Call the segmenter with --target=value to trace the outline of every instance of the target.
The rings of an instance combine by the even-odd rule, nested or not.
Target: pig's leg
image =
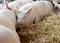
[[[36,16],[35,22],[36,22],[40,21],[41,17],[40,16]]]

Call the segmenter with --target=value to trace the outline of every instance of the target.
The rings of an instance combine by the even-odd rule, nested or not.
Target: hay
[[[42,20],[34,24],[28,25],[28,26],[24,28],[20,28],[20,32],[19,30],[18,33],[20,36],[21,38],[22,36],[21,41],[22,39],[22,43],[60,43],[60,15],[58,14],[53,14],[49,16],[45,16],[45,17],[41,19]],[[25,38],[26,39],[23,38],[24,36]],[[23,41],[23,39],[24,39],[24,40]]]

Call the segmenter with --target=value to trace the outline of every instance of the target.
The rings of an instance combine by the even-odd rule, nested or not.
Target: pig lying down
[[[42,19],[40,18],[46,15],[51,12],[52,12],[53,8],[53,5],[48,1],[37,1],[35,2],[24,5],[20,8],[18,14],[17,12],[17,17],[18,17],[17,21],[19,25],[24,25],[31,24],[35,21],[36,22],[40,20],[38,19]]]

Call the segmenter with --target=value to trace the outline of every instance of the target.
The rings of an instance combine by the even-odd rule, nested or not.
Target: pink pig
[[[42,18],[40,17],[42,17],[46,15],[51,12],[52,12],[53,8],[53,5],[48,1],[35,1],[37,2],[30,3],[25,5],[20,8],[18,14],[17,12],[17,17],[18,17],[17,21],[19,25],[23,25],[32,24],[34,22],[40,21],[38,20]]]

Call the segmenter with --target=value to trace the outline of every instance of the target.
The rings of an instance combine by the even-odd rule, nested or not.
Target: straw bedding
[[[60,43],[60,14],[52,14],[47,16],[46,16],[41,19],[40,21],[35,23],[36,24],[27,25],[27,27],[23,27],[25,28],[21,27],[23,28],[20,27],[16,29],[19,30],[18,33],[20,35],[21,41],[23,43]]]

